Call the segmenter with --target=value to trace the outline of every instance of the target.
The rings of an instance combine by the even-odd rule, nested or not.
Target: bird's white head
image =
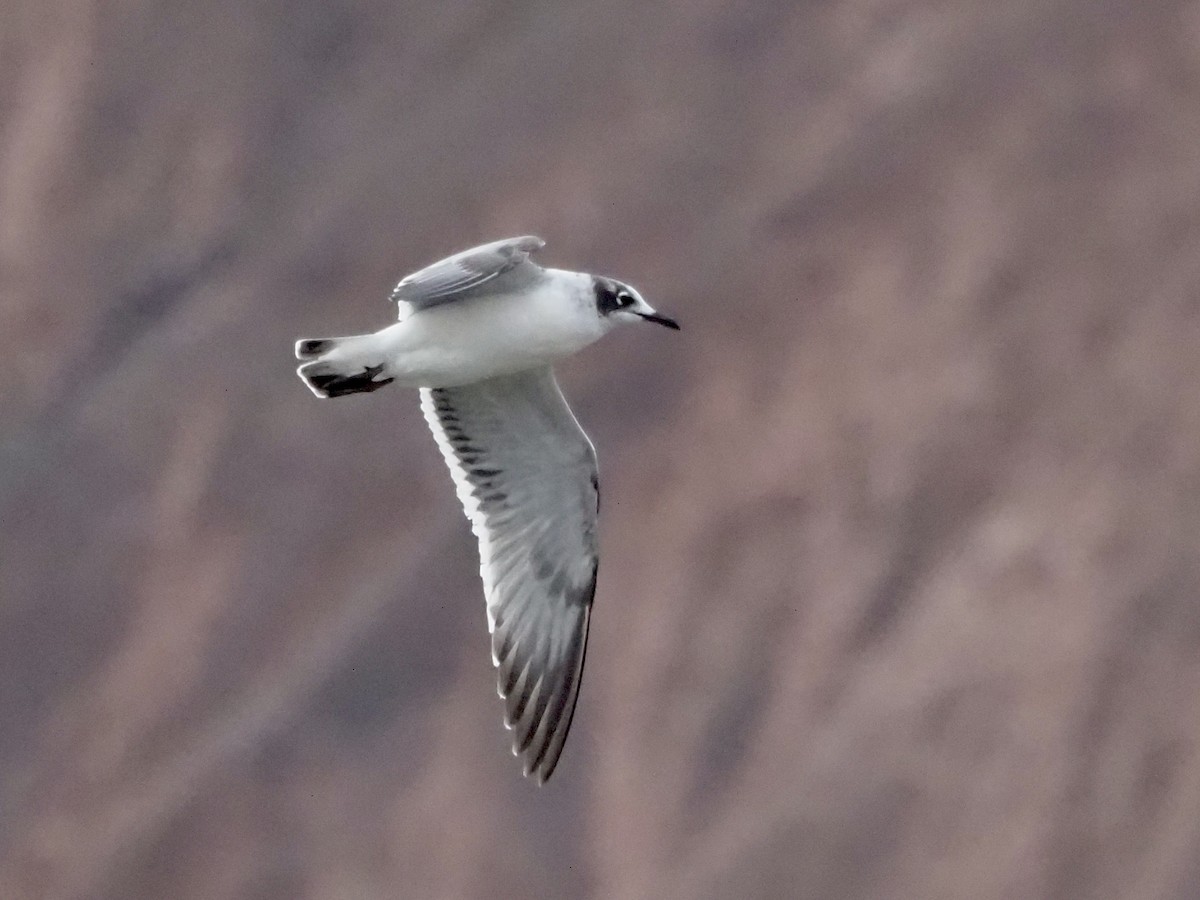
[[[593,276],[593,288],[597,313],[607,329],[624,322],[646,321],[655,323],[679,331],[679,326],[674,319],[658,313],[643,299],[636,289],[617,280],[601,276]]]

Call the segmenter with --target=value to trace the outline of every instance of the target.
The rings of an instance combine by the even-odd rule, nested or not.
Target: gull
[[[611,277],[540,267],[529,256],[545,245],[538,236],[524,236],[497,241],[458,253],[401,279],[391,294],[400,321],[373,334],[297,341],[298,375],[319,398],[373,392],[391,383],[420,388],[421,409],[452,476],[458,496],[477,539],[493,660],[498,672],[498,693],[505,702],[505,724],[513,733],[513,752],[522,758],[524,774],[544,783],[555,770],[572,720],[580,686],[598,566],[597,529],[599,498],[596,451],[565,401],[553,375],[552,364],[593,343],[617,325],[645,321],[679,330],[676,321],[653,310],[635,289]]]

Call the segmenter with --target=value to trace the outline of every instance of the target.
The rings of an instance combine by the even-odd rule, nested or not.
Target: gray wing
[[[407,303],[411,311],[416,311],[456,300],[467,294],[504,276],[510,279],[532,274],[541,269],[529,261],[529,255],[544,246],[544,240],[535,236],[523,236],[494,242],[458,253],[407,276],[398,283],[390,297],[396,303]]]
[[[597,467],[593,447],[569,409],[548,366],[457,388],[422,388],[422,409],[448,465],[478,542],[494,664],[498,667],[498,691],[506,702],[505,724],[513,731],[513,753],[523,757],[525,775],[535,773],[540,784],[550,777],[557,763],[573,716],[581,678],[598,562],[596,532],[598,505]]]

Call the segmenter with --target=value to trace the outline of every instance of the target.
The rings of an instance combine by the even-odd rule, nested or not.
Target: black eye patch
[[[597,279],[595,285],[596,306],[601,315],[606,315],[617,309],[621,308],[630,304],[633,300],[627,292],[613,287],[611,283],[606,280]]]

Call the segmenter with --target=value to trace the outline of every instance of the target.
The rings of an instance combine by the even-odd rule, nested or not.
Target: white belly
[[[429,387],[453,387],[554,362],[574,353],[596,340],[604,332],[599,318],[556,287],[548,287],[520,297],[490,297],[452,302],[418,312],[375,335],[382,340],[388,373],[401,385]]]

